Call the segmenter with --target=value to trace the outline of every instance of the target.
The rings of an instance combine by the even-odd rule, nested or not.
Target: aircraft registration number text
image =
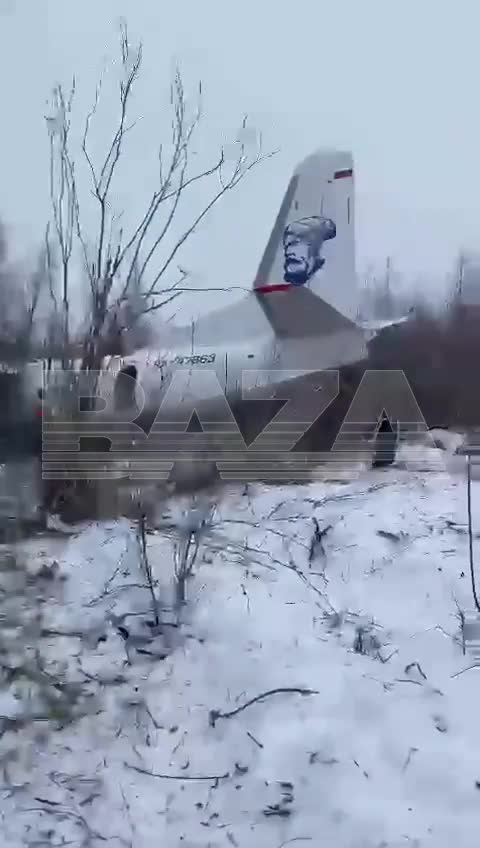
[[[216,354],[212,352],[211,354],[201,355],[181,356],[177,356],[174,361],[177,364],[185,365],[206,364],[210,364],[214,362],[216,358]]]
[[[154,366],[161,368],[174,364],[185,365],[210,364],[216,361],[216,354],[214,353],[203,355],[177,356],[173,359],[168,360],[159,357],[153,362]]]

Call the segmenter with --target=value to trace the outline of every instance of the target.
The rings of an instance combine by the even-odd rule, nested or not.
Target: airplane
[[[240,301],[198,319],[195,324],[170,330],[169,349],[139,350],[123,359],[121,368],[137,378],[150,398],[174,372],[186,366],[211,369],[213,365],[223,392],[229,398],[236,398],[241,387],[242,372],[254,370],[320,370],[339,367],[364,360],[367,356],[366,333],[356,322],[358,296],[355,269],[354,212],[354,175],[352,154],[333,151],[318,151],[304,160],[296,169],[287,188],[250,292]]]
[[[287,417],[277,416],[260,438],[259,450],[295,444],[305,432],[305,425],[318,419],[322,428],[322,414],[336,394],[324,376],[337,372],[351,386],[351,375],[368,362],[368,343],[375,334],[397,322],[382,322],[380,327],[357,322],[359,300],[355,262],[355,179],[352,153],[334,150],[319,150],[302,161],[292,174],[250,290],[239,302],[212,312],[188,326],[159,328],[159,347],[142,349],[123,357],[112,357],[108,366],[115,415],[121,417],[134,409],[138,416],[132,416],[147,433],[155,420],[158,435],[166,433],[165,421],[188,424],[194,406],[203,428],[218,429],[220,420],[245,438],[252,421],[257,423],[256,436],[272,418],[272,400],[283,406],[286,399],[295,397]],[[162,424],[158,424],[158,408],[162,408]]]

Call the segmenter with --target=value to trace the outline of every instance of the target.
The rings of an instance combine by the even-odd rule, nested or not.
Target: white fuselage
[[[129,356],[112,360],[110,367],[116,372],[128,366],[135,366],[138,381],[137,402],[140,407],[159,407],[166,397],[168,387],[176,383],[176,389],[170,388],[170,394],[190,390],[205,402],[209,398],[215,404],[221,394],[232,407],[250,390],[262,386],[270,388],[264,398],[275,396],[275,390],[278,385],[307,373],[314,373],[329,369],[335,369],[364,360],[367,356],[365,332],[353,323],[325,328],[316,335],[281,335],[275,333],[256,296],[252,293],[239,303],[220,311],[211,313],[190,328],[181,328],[167,340],[167,346],[140,350]],[[285,298],[281,294],[274,297]]]

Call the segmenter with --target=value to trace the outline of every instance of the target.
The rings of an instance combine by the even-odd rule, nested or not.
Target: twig
[[[418,752],[418,748],[414,747],[410,747],[406,760],[402,768],[402,772],[405,772],[409,765],[413,754],[417,753]]]
[[[274,570],[277,564],[295,573],[304,584],[321,598],[323,602],[327,604],[332,612],[336,612],[333,607],[328,598],[319,588],[314,585],[294,562],[291,554],[289,554],[289,562],[287,563],[274,557],[267,551],[244,544],[241,549],[241,552],[253,553],[258,554],[269,559],[272,565],[266,563],[259,560],[255,560],[256,564],[262,567],[270,570]],[[233,545],[224,545],[223,550],[227,552],[231,552],[236,553],[235,549]]]
[[[143,590],[152,588],[146,583],[127,583],[114,587],[111,591],[107,590],[107,592],[103,595],[98,596],[88,601],[84,606],[89,608],[94,606],[104,600],[107,596],[110,597],[119,593],[125,591],[132,589],[141,589]]]
[[[256,529],[258,526],[258,521],[249,521],[242,519],[222,519],[218,524],[222,526],[226,524],[245,525]],[[287,534],[269,527],[262,528],[266,533],[270,533],[277,536],[283,540],[287,540]],[[292,539],[298,546],[309,550],[309,546],[295,535],[294,535]],[[327,528],[321,533],[325,534],[329,528]],[[212,527],[216,526],[212,523]]]
[[[145,775],[159,779],[166,779],[186,781],[215,781],[226,779],[230,777],[230,772],[220,775],[199,775],[195,776],[182,774],[183,775],[173,774],[164,774],[153,772],[143,768],[134,765],[124,761],[124,766],[137,772]]]
[[[149,707],[147,703],[145,703],[145,710],[156,730],[162,729],[163,726],[156,720]]]
[[[467,667],[452,675],[451,674],[451,679],[457,678],[459,676],[466,672],[475,668],[480,668],[480,664],[479,663],[475,663]]]
[[[462,640],[462,650],[464,656],[466,654],[465,631],[465,614],[461,608],[456,598],[452,597],[457,608],[457,613],[460,624],[460,629]]]
[[[61,802],[59,802],[48,799],[43,798],[38,796],[34,796],[34,800],[42,804],[53,806],[55,807],[62,806]]]
[[[258,740],[248,731],[246,731],[247,736],[261,749],[264,749],[264,745]]]
[[[387,664],[393,657],[394,656],[399,653],[399,649],[394,649],[386,658],[382,657],[382,656],[380,652],[377,654],[378,658],[382,664]]]
[[[110,841],[106,837],[91,828],[85,818],[78,813],[62,806],[51,809],[47,807],[44,806],[40,807],[32,807],[18,808],[19,812],[25,813],[36,812],[42,812],[57,817],[61,817],[73,820],[77,824],[83,828],[85,835],[85,839],[88,839],[88,843],[84,841],[83,845],[89,844],[92,839],[95,839],[104,842]]]
[[[380,529],[381,530],[377,530],[377,535],[384,538],[390,540],[388,541],[397,542],[401,540],[402,534],[397,534],[393,532]]]
[[[241,712],[251,705],[275,694],[292,693],[299,694],[303,696],[320,694],[315,690],[296,687],[281,687],[275,689],[269,690],[251,699],[241,706],[229,712],[223,713],[217,710],[211,710],[209,714],[209,722],[210,726],[214,727],[216,722],[219,718],[229,718],[233,717]]]
[[[117,575],[120,573],[120,567],[118,566],[114,571],[111,576],[107,579],[101,592],[96,598],[90,600],[87,605],[89,606],[93,606],[101,600],[108,596],[111,592],[110,593],[110,588]],[[118,589],[120,587],[115,587],[114,591]]]
[[[175,553],[175,565],[176,595],[176,602],[178,615],[180,615],[180,610],[186,599],[186,581],[192,575],[194,566],[199,550],[199,532],[200,528],[197,530],[188,530],[186,537],[181,539],[180,550],[176,548]]]
[[[172,750],[171,754],[172,758],[173,756],[184,742],[186,735],[187,735],[185,730]]]
[[[317,548],[319,548],[322,556],[325,556],[325,550],[323,544],[323,537],[332,529],[332,525],[329,525],[321,530],[317,519],[315,516],[311,518],[314,525],[314,533],[310,545],[308,561],[310,565],[314,560]]]
[[[247,611],[250,615],[250,600],[244,584],[242,582],[241,587],[243,596],[246,597],[247,601]]]
[[[263,813],[266,817],[277,816],[284,818],[291,816],[291,810],[278,804],[274,805],[268,805],[263,811]]]
[[[132,819],[130,805],[126,797],[125,792],[123,786],[121,785],[120,790],[122,797],[124,809],[130,826],[130,830],[133,838],[136,832],[136,828],[134,823]],[[129,843],[133,846],[133,842]]]
[[[160,621],[158,603],[153,586],[154,583],[153,576],[147,552],[146,537],[146,517],[143,511],[139,517],[138,526],[138,538],[140,550],[141,562],[144,571],[147,578],[149,588],[152,599],[152,604],[155,624],[158,628]]]
[[[418,662],[419,661],[414,661],[406,666],[404,670],[406,674],[409,674],[412,668],[417,668],[418,672],[422,676],[424,680],[427,680],[427,677],[423,671],[423,670]]]

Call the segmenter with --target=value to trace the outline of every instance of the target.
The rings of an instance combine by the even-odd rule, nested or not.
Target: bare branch
[[[91,122],[98,109],[102,80],[97,86],[94,104],[87,116],[84,129],[82,149],[91,173],[94,195],[100,207],[100,215],[96,264],[94,275],[95,279],[100,280],[105,276],[103,265],[107,218],[107,201],[117,166],[121,156],[125,135],[134,125],[126,126],[126,117],[133,86],[139,75],[142,59],[142,44],[138,46],[133,53],[129,45],[126,25],[122,24],[120,42],[122,58],[122,67],[126,78],[120,81],[120,115],[119,122],[98,175],[88,150],[88,139]],[[113,277],[119,268],[113,266]]]
[[[161,302],[156,304],[153,304],[143,309],[143,313],[144,315],[152,312],[157,311],[165,306],[174,300],[182,294],[182,292],[176,292],[172,296]]]
[[[62,272],[63,343],[66,351],[69,344],[69,273],[73,247],[75,229],[78,216],[78,205],[73,165],[69,150],[69,140],[71,125],[70,117],[75,93],[75,79],[73,79],[70,92],[67,97],[60,83],[53,88],[52,103],[53,114],[45,117],[50,138],[50,196],[53,219],[60,253]]]
[[[319,691],[296,687],[282,687],[266,691],[251,699],[241,706],[231,711],[223,713],[217,710],[211,710],[209,714],[209,724],[213,727],[219,718],[229,718],[233,717],[241,712],[251,705],[275,694],[294,693],[299,694],[303,696],[319,694]]]
[[[136,766],[125,761],[124,766],[137,772],[145,775],[159,779],[165,779],[185,781],[216,781],[226,779],[230,777],[230,773],[228,772],[220,775],[201,775],[195,776],[183,774],[172,774],[172,775],[153,772],[143,768]]]
[[[119,264],[122,263],[128,250],[135,245],[133,258],[124,288],[124,295],[128,289],[133,266],[137,263],[141,248],[149,230],[162,204],[169,200],[174,200],[164,225],[145,258],[140,271],[140,278],[143,278],[152,259],[161,245],[175,217],[179,202],[186,189],[201,180],[219,174],[220,189],[176,243],[145,294],[152,297],[159,279],[166,272],[177,253],[201,221],[226,192],[235,186],[253,167],[264,159],[270,158],[274,153],[262,155],[260,138],[257,154],[250,163],[246,154],[244,143],[240,145],[240,152],[231,176],[226,181],[222,175],[222,169],[226,163],[223,150],[213,166],[191,177],[186,177],[188,162],[188,152],[193,134],[199,123],[202,115],[199,104],[194,120],[189,126],[185,125],[185,111],[184,89],[178,69],[172,89],[172,104],[174,109],[173,134],[172,142],[174,149],[168,173],[160,188],[152,197],[147,210],[141,222],[119,256]],[[177,171],[181,172],[175,188],[169,188]],[[160,174],[163,174],[162,148],[159,150]],[[246,117],[242,122],[242,131],[246,128]]]
[[[149,292],[150,296],[158,296],[169,292],[175,289],[177,292],[214,292],[212,291],[221,292],[228,292],[236,290],[247,292],[251,289],[247,286],[238,286],[234,285],[228,286],[204,287],[186,287],[178,288],[178,284],[173,284],[172,286],[164,289],[156,290]]]
[[[165,145],[158,144],[158,167],[159,181],[138,224],[124,240],[123,227],[116,227],[123,213],[113,210],[112,192],[120,161],[124,157],[126,136],[136,124],[128,118],[134,90],[141,71],[143,55],[142,42],[132,48],[126,24],[122,24],[120,34],[119,117],[102,161],[96,164],[90,150],[90,134],[99,111],[103,82],[103,74],[96,87],[93,104],[86,115],[80,147],[90,174],[90,191],[95,199],[98,212],[97,230],[90,243],[82,227],[74,157],[70,154],[70,123],[76,88],[74,79],[68,96],[59,84],[53,90],[53,116],[47,119],[50,138],[50,189],[54,234],[58,243],[62,272],[64,343],[67,349],[69,338],[69,269],[74,242],[78,243],[90,284],[91,300],[90,328],[84,343],[84,368],[99,367],[102,353],[113,331],[116,335],[116,346],[124,344],[122,332],[130,327],[120,326],[119,317],[122,311],[132,325],[139,317],[159,310],[187,291],[199,291],[181,286],[187,276],[184,272],[172,286],[160,287],[158,282],[171,268],[182,247],[227,191],[233,189],[257,164],[275,154],[263,155],[260,141],[253,155],[247,150],[244,139],[236,138],[237,154],[230,173],[226,173],[226,158],[223,148],[211,166],[197,173],[188,174],[192,141],[202,118],[201,83],[198,89],[198,98],[193,115],[189,118],[182,76],[177,68],[171,86],[172,116],[169,163],[165,162]],[[212,196],[181,235],[170,241],[170,234],[185,193],[197,183],[210,180],[218,181]],[[49,237],[47,233],[47,267],[52,268]],[[243,287],[233,286],[219,289],[203,289],[225,291]],[[170,244],[161,257],[168,236]],[[247,120],[245,116],[241,130],[245,131]]]
[[[89,154],[87,146],[91,122],[98,110],[101,90],[103,80],[100,78],[96,88],[95,97],[93,105],[86,117],[82,142],[82,150],[90,171],[95,191],[98,191],[98,181],[93,163]]]
[[[187,164],[187,150],[190,140],[199,120],[198,114],[191,126],[185,130],[185,106],[182,80],[178,71],[177,71],[172,89],[172,102],[174,106],[174,119],[172,127],[173,133],[172,143],[174,148],[170,165],[166,179],[162,179],[162,145],[159,150],[160,176],[160,190],[154,193],[145,216],[124,250],[120,256],[122,262],[127,250],[136,242],[133,258],[124,288],[128,288],[133,268],[137,262],[144,240],[155,217],[162,203],[180,193],[177,189],[169,191],[174,175],[178,169],[182,167],[180,182],[182,184]],[[151,256],[169,228],[173,215],[171,215],[162,233],[143,268],[143,273]]]
[[[45,235],[45,248],[47,271],[50,297],[53,304],[54,310],[56,313],[58,310],[58,300],[55,292],[54,279],[54,266],[50,238],[50,221],[47,225]]]
[[[27,294],[28,301],[27,304],[26,319],[25,336],[28,343],[30,344],[34,318],[37,309],[42,286],[46,279],[46,256],[43,250],[39,256],[36,268],[30,279]]]
[[[221,188],[199,214],[190,226],[178,240],[159,271],[152,282],[152,287],[154,287],[167,270],[179,250],[185,242],[195,230],[198,225],[208,214],[223,196],[228,191],[236,187],[241,180],[257,165],[261,162],[272,157],[274,153],[259,155],[250,163],[246,166],[244,153],[242,152],[237,162],[232,175],[228,181],[224,184],[221,175],[221,167],[219,173],[221,184]]]

